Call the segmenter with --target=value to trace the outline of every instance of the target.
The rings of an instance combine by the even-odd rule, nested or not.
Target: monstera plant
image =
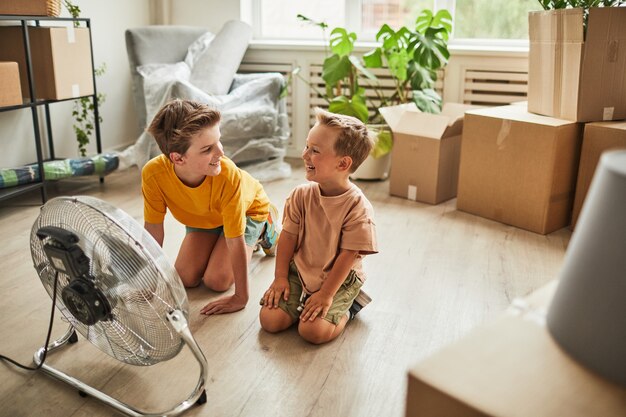
[[[294,71],[294,75],[304,81],[322,98],[328,103],[329,111],[336,113],[353,116],[368,124],[372,131],[376,132],[376,140],[371,156],[375,158],[379,158],[389,153],[392,146],[392,135],[378,111],[379,107],[412,102],[422,111],[439,112],[441,107],[441,98],[434,89],[438,71],[447,64],[449,57],[447,42],[452,29],[452,17],[448,11],[441,10],[435,14],[429,10],[424,10],[418,15],[413,31],[404,26],[395,32],[387,23],[382,25],[375,39],[381,44],[361,57],[354,54],[357,35],[342,27],[337,27],[331,30],[322,69],[323,88],[299,75],[299,68]],[[391,96],[383,90],[381,82],[371,70],[373,68],[388,68],[396,86]],[[325,44],[328,25],[299,14],[298,19],[309,24],[317,26],[322,30]],[[367,98],[365,86],[375,90],[375,97]]]
[[[367,68],[378,68],[387,67],[395,85],[394,93],[390,95],[378,94],[381,98],[380,107],[406,103],[413,101],[420,110],[437,114],[441,108],[441,98],[434,88],[437,77],[437,72],[446,65],[450,56],[447,43],[452,29],[452,18],[449,12],[443,9],[434,14],[431,10],[425,9],[417,17],[414,30],[402,27],[396,31],[384,23],[375,37],[381,44],[364,55],[364,63]],[[381,88],[379,83],[375,88]]]
[[[341,27],[336,27],[331,32],[326,49],[327,53],[323,63],[322,75],[325,85],[323,92],[315,84],[305,80],[316,93],[328,103],[329,111],[340,114],[354,116],[365,123],[369,122],[369,113],[366,101],[365,90],[360,83],[362,76],[375,80],[375,76],[365,68],[358,57],[353,54],[357,35]],[[297,18],[304,22],[320,27],[324,34],[324,41],[326,42],[325,35],[328,25],[323,22],[319,22],[299,14]]]

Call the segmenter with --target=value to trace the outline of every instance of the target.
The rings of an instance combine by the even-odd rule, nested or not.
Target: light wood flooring
[[[274,260],[257,253],[252,267],[249,304],[243,311],[229,315],[206,317],[197,312],[207,301],[219,295],[202,288],[189,290],[191,331],[208,360],[207,403],[187,411],[187,416],[382,416],[399,417],[404,415],[408,368],[436,350],[460,338],[476,326],[495,318],[517,297],[523,296],[557,277],[571,232],[567,229],[543,236],[456,211],[455,199],[433,207],[388,195],[388,182],[357,182],[375,207],[380,254],[369,256],[365,264],[370,276],[364,288],[374,299],[334,342],[321,346],[309,345],[292,329],[278,335],[267,334],[259,328],[257,300],[272,280]],[[45,338],[51,302],[32,266],[29,245],[30,229],[38,214],[40,195],[36,192],[19,199],[0,203],[0,352],[29,365]],[[166,410],[186,397],[197,382],[198,366],[187,348],[170,361],[149,367],[135,367],[117,362],[79,336],[79,342],[48,356],[49,364],[141,410],[156,412]],[[3,362],[0,366],[0,416],[117,416],[113,410],[92,399],[79,396],[76,390],[43,374],[23,371]],[[50,195],[91,195],[108,201],[143,223],[139,171],[135,168],[109,175],[101,186],[95,177],[61,181],[50,187]],[[289,191],[304,180],[300,161],[292,161],[294,169],[291,178],[265,184],[267,193],[280,209]],[[167,216],[164,251],[173,263],[184,228]],[[52,337],[58,337],[66,331],[66,324],[57,317]]]

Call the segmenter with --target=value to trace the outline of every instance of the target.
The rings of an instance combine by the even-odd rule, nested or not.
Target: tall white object
[[[611,151],[603,155],[596,171],[580,217],[566,253],[559,284],[547,315],[547,326],[554,339],[576,360],[601,375],[619,384],[626,385],[626,151]]]

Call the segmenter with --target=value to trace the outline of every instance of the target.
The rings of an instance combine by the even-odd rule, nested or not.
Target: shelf
[[[42,189],[45,185],[41,182],[32,183],[26,184],[0,189],[0,202],[7,199],[38,189]]]
[[[97,150],[98,154],[102,152],[99,122],[99,117],[93,53],[93,46],[91,38],[91,26],[89,18],[68,18],[45,16],[34,16],[0,15],[0,21],[9,21],[20,22],[23,42],[25,63],[21,63],[27,68],[20,67],[20,71],[24,71],[28,79],[28,91],[23,93],[31,97],[21,104],[10,106],[0,107],[0,112],[12,111],[22,109],[30,109],[32,116],[33,135],[36,149],[36,163],[42,168],[44,162],[58,159],[55,154],[50,115],[49,104],[86,98],[91,98],[94,104],[93,109],[95,123],[94,128]],[[29,34],[34,27],[40,27],[40,22],[82,22],[89,33],[89,57],[91,61],[93,89],[92,94],[60,99],[32,99],[37,96],[37,92],[31,45],[31,40]],[[41,189],[42,203],[46,203],[46,186],[45,171],[41,168],[41,177],[44,179],[37,182],[0,189],[0,202],[32,190]],[[40,130],[40,118],[39,107],[44,105],[45,111],[43,118],[47,140],[47,154],[43,154],[42,137]],[[99,182],[103,182],[102,176]],[[36,23],[33,27],[32,22]],[[8,59],[12,61],[17,59]],[[20,58],[19,54],[16,58]]]
[[[25,16],[13,15],[0,15],[0,21],[51,21],[82,22],[88,23],[91,20],[88,18],[66,18],[62,17],[42,16],[35,16],[29,15]]]
[[[0,112],[9,111],[40,106],[43,105],[67,101],[78,100],[82,98],[88,98],[93,97],[93,94],[88,95],[73,97],[62,99],[48,99],[46,100],[40,99],[33,102],[26,102],[22,104],[10,106],[0,107]]]

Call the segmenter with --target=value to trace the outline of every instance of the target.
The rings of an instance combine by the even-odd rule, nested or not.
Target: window
[[[425,8],[436,10],[444,8],[450,11],[454,18],[452,43],[461,44],[518,43],[527,41],[528,21],[528,12],[532,10],[542,10],[538,0],[318,0],[314,1],[294,0],[242,0],[242,10],[249,10],[256,39],[322,40],[322,32],[320,28],[300,22],[296,16],[302,14],[314,20],[327,23],[330,29],[340,25],[358,33],[358,41],[372,41],[381,25],[385,22],[396,29],[404,24],[411,29],[419,12]]]

